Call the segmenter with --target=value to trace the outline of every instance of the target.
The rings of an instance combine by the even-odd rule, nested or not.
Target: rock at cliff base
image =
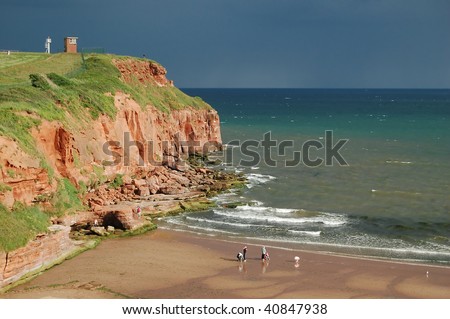
[[[138,188],[145,186],[147,184],[146,181],[147,180],[141,179],[134,179],[133,182],[134,185]]]
[[[145,197],[150,196],[150,191],[148,187],[139,187],[139,189],[137,191],[137,195],[142,196],[140,197]]]
[[[109,235],[109,234],[104,227],[93,226],[95,227],[91,227],[91,232],[99,236],[105,236]]]

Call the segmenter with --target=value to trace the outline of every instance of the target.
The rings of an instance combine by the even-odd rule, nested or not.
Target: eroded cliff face
[[[56,182],[50,180],[46,169],[40,167],[40,160],[28,154],[21,150],[17,143],[6,137],[0,136],[0,183],[4,186],[0,193],[0,202],[8,207],[12,207],[15,201],[20,201],[26,203],[31,204],[37,195],[55,191],[56,189]]]
[[[99,171],[106,176],[121,174],[131,175],[137,170],[163,165],[175,169],[182,167],[182,159],[191,154],[217,150],[221,148],[220,122],[217,112],[211,108],[198,108],[190,107],[164,112],[151,105],[141,106],[128,95],[122,92],[116,92],[113,97],[115,106],[118,111],[114,119],[102,114],[96,121],[81,122],[67,114],[69,126],[58,122],[43,121],[41,125],[32,129],[32,135],[42,158],[30,155],[21,150],[16,142],[8,138],[0,136],[0,183],[4,184],[0,196],[0,202],[11,208],[15,201],[20,201],[30,205],[40,197],[55,192],[57,185],[55,178],[67,178],[76,185],[82,183],[89,184]],[[165,76],[166,70],[158,64],[152,62],[126,59],[114,61],[121,74],[124,81],[133,81],[132,77],[147,85],[162,87],[174,85]],[[46,169],[42,168],[42,159],[51,167]]]
[[[128,94],[117,90],[112,95],[116,111],[115,116],[101,115],[94,120],[87,110],[85,118],[80,118],[80,113],[76,116],[65,109],[66,117],[64,122],[42,120],[33,112],[21,112],[22,116],[39,120],[40,124],[31,129],[32,142],[36,147],[27,148],[12,138],[0,136],[0,203],[11,209],[16,201],[30,205],[38,203],[45,208],[54,205],[50,199],[57,192],[61,179],[66,178],[80,190],[80,196],[88,211],[52,219],[53,224],[47,233],[39,234],[25,246],[9,252],[0,252],[0,288],[12,283],[26,274],[49,265],[73,252],[77,248],[69,235],[71,227],[82,225],[94,226],[114,227],[131,230],[148,225],[148,221],[136,215],[134,200],[142,201],[151,196],[156,196],[149,205],[138,204],[149,214],[164,210],[183,209],[184,201],[204,196],[208,190],[220,190],[227,187],[226,177],[205,169],[186,166],[184,160],[191,154],[202,154],[221,149],[220,121],[217,112],[205,103],[192,99],[183,99],[167,106],[141,105]],[[182,94],[173,88],[173,82],[166,79],[166,70],[156,62],[127,58],[111,60],[120,72],[122,81],[128,85],[138,85],[140,90],[152,89],[160,95],[157,100],[161,104],[161,97],[167,92],[170,100]],[[123,177],[123,184],[116,189],[101,183],[114,178],[118,173]],[[186,105],[186,101],[192,101],[193,105]]]
[[[110,176],[116,174],[131,174],[137,169],[144,168],[149,166],[166,165],[172,167],[176,167],[180,160],[194,153],[202,153],[219,149],[221,144],[219,118],[215,110],[189,108],[181,110],[174,110],[169,113],[165,113],[149,105],[145,111],[132,98],[118,91],[114,97],[118,113],[114,121],[106,116],[102,116],[97,120],[91,123],[91,127],[83,128],[76,132],[69,131],[56,122],[45,122],[38,128],[33,131],[36,142],[45,155],[49,163],[54,169],[57,175],[69,179],[75,183],[82,181],[87,182],[94,166],[104,167],[106,175]]]

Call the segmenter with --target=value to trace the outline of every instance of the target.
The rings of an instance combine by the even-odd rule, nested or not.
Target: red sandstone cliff
[[[39,201],[43,205],[51,205],[48,201],[42,200],[52,195],[57,189],[58,179],[67,178],[78,187],[83,183],[87,186],[100,175],[110,177],[120,174],[125,175],[127,179],[122,190],[110,190],[105,186],[101,187],[94,193],[90,193],[85,200],[90,204],[109,192],[127,198],[129,190],[132,196],[142,195],[139,183],[145,184],[146,192],[168,194],[186,192],[187,196],[199,196],[190,194],[193,185],[200,189],[203,179],[211,186],[213,177],[203,170],[186,170],[182,160],[189,155],[221,149],[220,122],[217,112],[208,106],[201,108],[190,106],[165,112],[152,105],[139,105],[131,96],[121,92],[116,92],[113,96],[117,112],[114,118],[102,115],[95,120],[80,121],[67,114],[68,125],[58,122],[43,121],[31,132],[39,154],[31,154],[24,151],[15,140],[0,135],[0,203],[10,208],[18,201],[30,205]],[[46,266],[70,253],[75,247],[69,238],[70,227],[54,225],[48,234],[41,234],[25,246],[9,253],[0,251],[0,288],[13,282],[29,272]],[[131,83],[136,80],[145,87],[152,86],[163,90],[173,86],[173,82],[166,79],[166,70],[157,63],[132,59],[121,59],[113,61],[122,76],[122,81]],[[95,218],[102,221],[110,211],[105,202],[103,209],[95,204],[95,212],[85,212],[68,219],[76,221]],[[111,210],[127,229],[132,229],[137,225],[130,207],[115,212],[116,207]],[[142,179],[131,180],[130,176],[136,174]],[[32,117],[37,115],[31,114],[23,114]],[[72,225],[73,221],[62,224]]]
[[[199,109],[192,107],[164,112],[151,105],[141,106],[128,95],[117,91],[114,96],[115,106],[118,111],[114,120],[104,114],[94,121],[76,124],[76,119],[68,119],[74,124],[70,130],[61,123],[44,121],[39,127],[33,129],[32,134],[40,152],[55,174],[56,178],[65,177],[75,184],[80,182],[89,183],[93,175],[93,166],[101,168],[106,176],[112,176],[116,174],[131,174],[137,169],[153,166],[163,165],[175,168],[180,164],[180,160],[190,154],[216,150],[221,147],[220,123],[217,112],[211,108]],[[0,193],[0,203],[11,208],[15,201],[21,201],[30,205],[38,196],[49,194],[56,190],[56,181],[48,176],[48,169],[41,168],[40,160],[22,151],[15,141],[0,135],[0,182],[9,187]],[[122,72],[123,81],[132,81],[132,76],[144,84],[161,87],[174,85],[165,76],[166,70],[154,62],[131,60],[115,60],[116,67]]]
[[[52,265],[58,260],[61,260],[69,255],[74,247],[73,243],[69,238],[70,227],[58,225],[54,225],[49,228],[49,233],[38,236],[26,246],[8,253],[0,252],[0,288],[20,279],[23,275]]]

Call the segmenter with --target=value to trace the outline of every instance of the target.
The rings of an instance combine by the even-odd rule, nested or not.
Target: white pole
[[[46,53],[50,54],[51,52],[51,39],[49,36],[46,40],[45,46],[46,50]]]

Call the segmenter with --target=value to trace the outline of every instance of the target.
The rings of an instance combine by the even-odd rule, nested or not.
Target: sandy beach
[[[0,297],[5,298],[222,298],[450,298],[450,267],[444,267],[364,259],[274,248],[267,244],[271,259],[268,263],[260,260],[261,246],[248,244],[247,262],[241,264],[234,259],[245,243],[235,243],[173,231],[157,230],[141,236],[103,241],[98,247],[52,268],[29,282],[13,289]],[[294,260],[295,255],[301,258],[297,267]]]

